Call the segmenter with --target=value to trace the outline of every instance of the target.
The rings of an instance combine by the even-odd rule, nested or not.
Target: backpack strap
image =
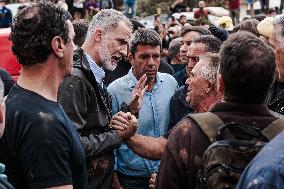
[[[278,119],[274,121],[264,129],[263,128],[262,132],[270,141],[272,139],[281,132],[284,128],[284,118],[279,118],[281,119]]]
[[[189,114],[186,117],[191,119],[200,127],[203,132],[208,138],[211,143],[215,141],[217,136],[218,129],[219,127],[224,125],[224,122],[215,114],[211,112],[203,112],[205,113]]]

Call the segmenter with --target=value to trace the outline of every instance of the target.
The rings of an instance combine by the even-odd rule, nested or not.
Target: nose
[[[148,62],[147,65],[152,67],[152,66],[156,65],[154,63],[154,61],[153,57],[150,57]]]
[[[190,76],[188,79],[187,77],[185,84],[188,85],[189,85],[190,81]]]
[[[180,52],[186,52],[187,50],[187,44],[183,44],[180,48]]]
[[[128,45],[121,45],[120,52],[125,58],[127,55],[127,53]]]

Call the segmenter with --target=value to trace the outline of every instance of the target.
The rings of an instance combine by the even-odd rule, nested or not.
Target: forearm
[[[149,159],[157,160],[161,159],[161,157],[164,151],[167,141],[163,136],[157,138],[148,136],[138,135],[140,134],[135,134],[134,136],[126,140],[125,141],[125,142],[129,148],[135,152],[137,154],[142,157]]]
[[[119,147],[121,143],[121,139],[118,134],[118,132],[114,130],[112,130],[99,134],[91,134],[87,136],[81,136],[81,141],[85,150],[85,155],[87,157],[85,158],[94,156],[109,150],[113,150],[119,148]]]

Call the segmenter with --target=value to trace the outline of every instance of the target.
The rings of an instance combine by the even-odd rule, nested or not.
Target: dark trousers
[[[148,189],[149,187],[148,188],[150,177],[151,176],[147,177],[142,177],[130,176],[123,174],[119,172],[117,172],[117,175],[121,186],[125,189]]]
[[[260,0],[260,3],[262,12],[267,13],[269,9],[269,0]]]

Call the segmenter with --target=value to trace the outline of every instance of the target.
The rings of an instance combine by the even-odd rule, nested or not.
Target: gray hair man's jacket
[[[75,51],[73,59],[73,66],[72,75],[64,79],[59,88],[58,95],[58,100],[69,117],[74,123],[80,136],[85,152],[88,173],[89,175],[89,188],[98,188],[102,189],[111,187],[114,165],[114,150],[120,146],[121,140],[117,132],[109,129],[109,124],[111,117],[109,104],[111,104],[109,96],[106,90],[101,90],[98,85],[92,72],[91,72],[89,64],[83,50],[80,48]]]

